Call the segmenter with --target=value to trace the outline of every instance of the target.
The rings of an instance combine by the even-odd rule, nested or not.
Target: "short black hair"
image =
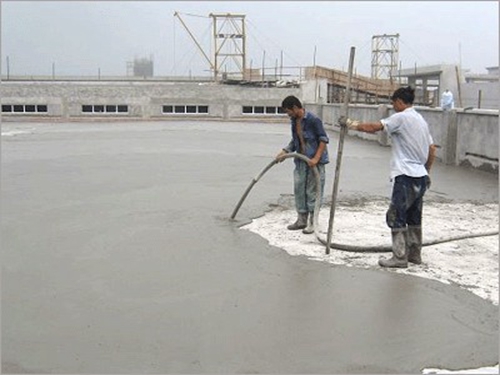
[[[394,91],[393,95],[391,96],[391,100],[394,101],[398,99],[400,99],[406,104],[413,104],[415,97],[415,90],[410,86],[406,86],[408,87],[402,87]]]
[[[300,100],[296,97],[292,95],[291,96],[287,96],[282,102],[282,108],[287,109],[293,109],[294,105],[295,106],[299,108],[302,108],[302,104]]]

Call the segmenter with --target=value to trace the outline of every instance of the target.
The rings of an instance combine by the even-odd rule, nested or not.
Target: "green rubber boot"
[[[314,212],[310,212],[309,214],[309,218],[307,226],[302,232],[305,234],[310,234],[314,233]]]
[[[307,224],[308,214],[307,212],[305,213],[298,213],[298,216],[296,222],[292,224],[287,226],[287,229],[290,230],[297,230],[306,228]]]
[[[388,259],[380,259],[378,263],[380,266],[390,268],[407,268],[408,264],[408,259],[406,249],[406,244],[405,240],[406,234],[406,228],[402,229],[394,229],[391,231],[392,239],[392,257]]]
[[[408,254],[408,262],[410,262],[418,265],[422,263],[421,255],[422,243],[422,231],[421,226],[408,226],[408,230],[407,234],[406,243]]]

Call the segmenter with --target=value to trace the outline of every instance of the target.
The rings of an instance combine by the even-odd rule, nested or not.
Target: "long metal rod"
[[[215,68],[210,59],[206,54],[205,52],[195,37],[184,22],[177,11],[176,13],[175,11],[174,16],[178,18],[181,23],[181,24],[185,29],[200,51],[209,64],[211,68],[215,70]]]
[[[329,222],[327,235],[326,248],[326,254],[330,254],[330,246],[335,212],[339,181],[341,164],[342,159],[343,147],[345,136],[348,130],[346,126],[341,126],[338,148],[336,165],[335,176],[333,187]],[[347,117],[348,115],[348,110],[350,95],[352,77],[355,51],[355,47],[351,47],[348,71],[348,79],[341,114]]]
[[[459,107],[462,108],[463,108],[461,90],[460,75],[459,71],[459,67],[455,65],[456,75],[457,84],[458,96]]]

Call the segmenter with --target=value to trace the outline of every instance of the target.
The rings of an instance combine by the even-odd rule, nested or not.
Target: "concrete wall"
[[[328,80],[323,78],[319,78],[317,79],[313,79],[306,81],[301,82],[300,86],[301,90],[301,98],[303,102],[312,103],[318,103],[322,104],[327,102],[328,84]]]
[[[473,82],[461,84],[461,90],[462,104],[464,108],[471,107],[477,108],[500,109],[500,86],[498,82]],[[455,105],[458,106],[458,98],[455,94]],[[479,93],[481,90],[481,100],[479,104]]]
[[[64,82],[36,81],[26,82],[4,81],[1,88],[2,92],[2,104],[48,104],[48,110],[47,114],[7,113],[2,113],[2,119],[27,119],[35,117],[57,117],[68,120],[73,119],[119,118],[136,119],[164,119],[191,116],[220,119],[270,118],[275,117],[281,118],[287,115],[242,115],[242,106],[270,106],[279,107],[284,97],[291,95],[300,96],[300,88],[265,88],[229,85],[221,85],[213,83],[131,82]],[[186,115],[162,114],[162,105],[209,105],[209,114],[192,114]],[[82,113],[82,105],[128,105],[128,113],[102,114]]]
[[[466,165],[470,165],[476,168],[485,169],[491,169],[498,172],[498,165],[499,149],[498,145],[499,135],[499,128],[498,113],[497,116],[478,110],[473,113],[469,112],[463,113],[457,113],[456,129],[457,135],[457,146],[455,160],[455,164]]]
[[[416,107],[429,124],[430,131],[437,149],[437,159],[448,165],[464,165],[492,172],[498,173],[499,147],[499,111],[485,110],[466,111],[460,110],[444,111],[438,108]],[[349,117],[362,121],[371,122],[388,116],[394,112],[391,106],[383,105],[376,106],[372,105],[358,105],[349,105]],[[325,125],[338,132],[339,128],[335,123],[341,114],[341,104],[306,104],[306,108],[321,117]],[[390,138],[383,132],[372,134],[357,132],[349,132],[349,136],[353,136],[377,142],[383,146],[390,146]]]

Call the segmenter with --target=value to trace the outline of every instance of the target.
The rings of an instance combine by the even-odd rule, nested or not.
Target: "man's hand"
[[[339,125],[342,126],[346,127],[351,130],[357,130],[357,128],[360,123],[360,121],[351,119],[346,117],[347,116],[340,116],[338,120]]]
[[[315,158],[310,159],[308,162],[309,167],[315,167],[319,162],[319,158],[313,157]]]
[[[280,163],[284,161],[284,159],[282,157],[287,154],[289,153],[285,150],[281,150],[281,151],[275,158],[279,164]]]

